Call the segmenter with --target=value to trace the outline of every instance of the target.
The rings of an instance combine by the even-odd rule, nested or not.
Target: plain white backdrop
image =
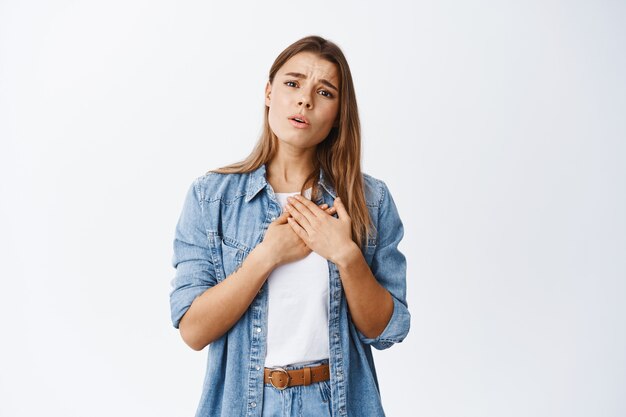
[[[344,50],[353,72],[363,128],[363,170],[387,182],[406,226],[401,248],[408,258],[408,298],[413,327],[405,342],[375,354],[383,402],[389,417],[618,416],[626,415],[626,106],[626,4],[622,1],[504,1],[360,2],[58,1],[0,1],[0,231],[2,340],[0,344],[0,415],[8,417],[193,416],[200,396],[207,353],[189,350],[169,321],[169,289],[173,233],[186,190],[195,176],[247,156],[260,132],[265,81],[273,59],[287,44],[314,33],[335,41]]]

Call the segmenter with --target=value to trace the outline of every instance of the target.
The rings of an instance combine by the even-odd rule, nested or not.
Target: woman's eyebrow
[[[286,76],[291,76],[297,78],[305,79],[308,78],[304,74],[296,72],[290,72],[283,74]],[[323,79],[318,80],[323,84],[332,89],[338,92],[338,89],[331,83],[327,80]]]

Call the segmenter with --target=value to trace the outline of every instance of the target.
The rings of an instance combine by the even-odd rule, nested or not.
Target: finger
[[[323,210],[326,210],[328,208],[328,204],[324,203],[320,205],[319,204],[319,208]]]
[[[349,216],[342,201],[341,201],[340,197],[338,197],[334,200],[334,204],[333,206],[337,211],[338,216],[340,219],[347,218],[349,219]]]
[[[310,211],[312,215],[319,217],[323,216],[323,210],[322,210],[314,203],[310,200],[306,198],[301,195],[295,195],[293,198],[298,202],[300,203]],[[303,214],[307,214],[304,211]]]
[[[306,217],[310,224],[315,218],[316,220],[316,215],[312,212],[308,205],[307,205],[301,200],[289,196],[288,200],[291,205],[301,214]],[[318,208],[314,203],[310,203],[313,204],[313,209],[322,212],[324,211]],[[293,216],[293,211],[292,214]]]
[[[310,227],[310,223],[307,217],[298,210],[298,208],[290,204],[288,204],[285,206],[287,210],[291,215],[291,217],[295,219],[298,223],[300,225],[305,228]]]
[[[331,207],[327,209],[326,208],[325,212],[331,215],[335,213],[336,211],[335,207]]]
[[[299,224],[297,222],[293,217],[289,217],[288,219],[288,223],[292,228],[297,235],[308,245],[308,235],[305,229]]]

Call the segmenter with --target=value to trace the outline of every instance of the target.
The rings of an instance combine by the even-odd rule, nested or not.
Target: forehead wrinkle
[[[309,78],[304,74],[296,72],[288,72],[283,75],[285,76],[290,76],[301,79],[304,79]],[[320,78],[318,81],[330,88],[335,89],[333,90],[338,91],[337,87],[334,86],[330,81],[326,79]]]
[[[339,80],[338,75],[331,76],[332,73],[338,74],[336,66],[331,62],[320,58],[307,52],[303,52],[297,54],[288,60],[279,71],[280,75],[286,76],[290,73],[297,73],[305,76],[296,78],[312,78],[317,81],[326,80],[329,82],[333,82],[334,85],[339,84]],[[316,77],[312,77],[316,73],[320,75]]]

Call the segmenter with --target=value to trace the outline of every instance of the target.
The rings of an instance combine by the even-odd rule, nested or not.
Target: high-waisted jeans
[[[297,386],[289,387],[283,390],[279,390],[275,388],[269,383],[264,385],[262,417],[331,417],[331,400],[330,380],[310,384],[307,386]],[[312,363],[283,367],[287,370],[298,369],[308,366],[313,367],[329,362],[326,360]]]

